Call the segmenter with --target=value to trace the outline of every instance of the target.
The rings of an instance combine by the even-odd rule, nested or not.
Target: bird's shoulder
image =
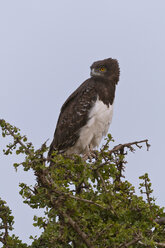
[[[90,96],[92,93],[93,95],[96,90],[95,89],[95,83],[93,78],[89,78],[83,82],[72,94],[68,97],[64,103],[61,108],[61,112],[63,112],[67,106],[71,104],[71,102],[75,99],[77,99],[79,103],[81,103],[83,98],[86,98],[86,100],[91,97]]]

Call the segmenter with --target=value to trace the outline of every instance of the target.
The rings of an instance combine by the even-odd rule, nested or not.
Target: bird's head
[[[115,59],[109,58],[107,59],[106,59],[94,62],[91,66],[91,76],[93,77],[97,77],[111,80],[110,79],[114,80],[116,84],[119,80],[120,71],[118,61]]]

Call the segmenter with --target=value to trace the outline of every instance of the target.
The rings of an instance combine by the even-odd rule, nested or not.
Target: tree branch
[[[122,151],[123,149],[123,155],[125,155],[124,152],[124,148],[128,148],[133,152],[136,150],[131,146],[135,145],[140,149],[143,147],[138,144],[145,143],[147,147],[147,151],[149,150],[150,144],[148,143],[148,139],[144,139],[146,140],[137,141],[123,144],[120,144],[116,146],[112,149],[108,151],[109,156],[110,155],[119,151]],[[104,162],[98,165],[96,165],[98,166],[92,169],[95,171],[100,168],[108,164],[106,163],[108,162]],[[124,163],[123,161],[122,163]]]
[[[155,242],[155,246],[156,245],[160,247],[165,247],[165,243],[161,243]]]
[[[119,247],[119,248],[123,248],[121,247],[126,248],[132,245],[138,243],[136,242],[140,241],[141,238],[140,237],[136,237],[136,238],[129,242],[125,244],[121,244]]]
[[[165,247],[165,243],[154,242],[154,246],[155,245],[159,247]],[[143,242],[139,241],[138,242],[138,243],[146,247],[148,247],[148,245],[145,245]]]
[[[58,206],[58,210],[58,211],[61,217],[65,218],[65,219],[75,231],[80,236],[83,241],[87,246],[89,248],[94,248],[94,247],[91,243],[88,236],[82,231],[77,223],[66,213],[62,211],[61,210],[61,205],[55,204],[54,203],[53,198],[51,196],[53,191],[57,194],[59,194],[59,198],[58,201],[59,203],[61,199],[63,200],[60,196],[66,195],[65,194],[65,193],[58,191],[60,190],[53,189],[53,184],[46,178],[46,174],[45,176],[44,173],[40,175],[38,173],[38,178],[40,182],[42,185],[50,190],[50,200],[52,205],[54,209],[57,209]],[[76,200],[80,200],[80,199],[76,197],[77,198]],[[89,201],[87,200],[88,201],[84,200],[89,203]],[[91,200],[90,203],[93,203]],[[75,197],[71,197],[73,198],[75,199]],[[64,202],[62,201],[61,201],[62,203]]]
[[[126,147],[130,149],[132,151],[134,151],[134,148],[131,146],[135,145],[139,148],[141,149],[143,147],[138,144],[144,143],[146,144],[147,150],[149,150],[150,144],[148,143],[148,139],[144,139],[146,140],[137,141],[129,143],[121,144],[120,144],[116,146],[111,150],[110,149],[109,154],[115,153],[116,152]]]
[[[87,199],[74,196],[67,193],[64,193],[64,195],[68,196],[70,198],[75,199],[75,200],[84,202],[95,205],[98,207],[105,209],[107,209],[105,207],[101,206],[101,205],[96,203],[92,201]]]
[[[14,139],[15,140],[15,144],[18,143],[24,148],[27,154],[32,155],[34,154],[30,151],[31,150],[27,148],[21,140],[21,139],[16,136],[12,130],[11,132],[11,128],[9,128],[8,124],[2,119],[0,119],[0,123],[4,121],[4,124],[5,128]]]
[[[59,211],[60,215],[65,218],[65,219],[68,223],[75,231],[80,236],[83,241],[87,246],[89,248],[94,248],[94,247],[89,239],[89,237],[82,231],[78,225],[67,213],[63,212],[60,209]]]
[[[107,190],[105,182],[102,176],[98,170],[96,170],[97,175],[99,176],[102,182],[102,184],[104,188],[105,192],[107,192]]]
[[[124,170],[124,166],[123,165],[124,161],[123,160],[125,159],[122,158],[121,160],[119,157],[119,163],[117,164],[118,172],[119,172],[116,176],[116,180],[115,178],[114,182],[120,182],[121,181],[122,173]],[[124,147],[123,147],[119,150],[120,154],[120,155],[124,155]]]

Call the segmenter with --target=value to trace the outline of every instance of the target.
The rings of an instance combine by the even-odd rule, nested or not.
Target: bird
[[[59,116],[54,134],[54,137],[49,149],[48,155],[50,158],[54,150],[61,154],[65,154],[69,156],[75,154],[89,157],[93,150],[99,147],[102,139],[107,133],[112,120],[113,112],[113,108],[115,95],[116,85],[118,84],[120,73],[119,63],[116,59],[109,58],[100,60],[93,63],[90,68],[90,77],[81,84],[67,99],[61,107],[61,111]]]

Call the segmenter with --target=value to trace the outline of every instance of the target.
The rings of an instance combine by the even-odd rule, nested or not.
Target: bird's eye
[[[106,71],[105,70],[105,67],[101,67],[100,70],[102,72]]]

